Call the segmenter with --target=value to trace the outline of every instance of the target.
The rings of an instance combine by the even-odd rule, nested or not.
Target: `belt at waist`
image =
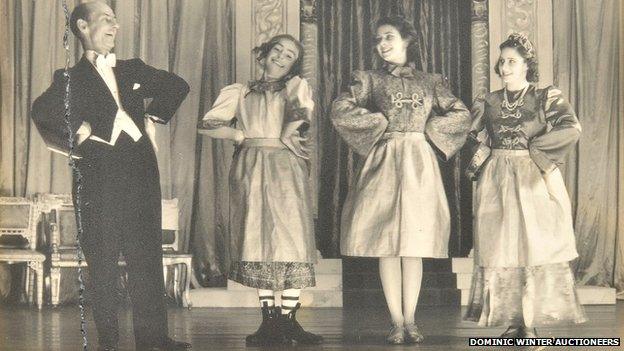
[[[279,138],[246,138],[241,145],[241,147],[269,147],[287,149],[286,145],[283,144]]]
[[[491,154],[495,156],[528,156],[529,154],[529,150],[523,149],[525,150],[521,150],[501,149],[492,149],[492,153]]]
[[[403,138],[410,139],[420,139],[424,140],[426,138],[425,137],[424,133],[420,132],[387,132],[382,135],[381,139]]]

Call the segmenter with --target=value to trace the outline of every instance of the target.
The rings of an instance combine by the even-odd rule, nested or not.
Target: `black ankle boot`
[[[282,340],[278,326],[278,310],[273,306],[268,306],[265,302],[264,305],[261,309],[263,318],[260,326],[256,332],[246,337],[246,346],[265,346],[280,343]]]
[[[300,303],[297,304],[289,313],[285,314],[280,313],[279,322],[279,327],[282,333],[284,343],[292,343],[312,345],[323,343],[323,337],[306,331],[301,326],[296,319],[296,312],[300,307]]]

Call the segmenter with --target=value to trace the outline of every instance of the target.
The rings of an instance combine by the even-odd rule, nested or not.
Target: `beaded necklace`
[[[521,119],[521,114],[519,108],[524,105],[524,97],[530,85],[527,85],[522,91],[519,97],[513,103],[509,102],[508,94],[506,86],[504,89],[504,99],[501,105],[501,118],[504,119],[510,118]]]

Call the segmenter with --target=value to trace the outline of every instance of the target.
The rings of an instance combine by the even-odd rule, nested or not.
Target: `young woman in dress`
[[[301,72],[303,49],[301,44],[290,35],[279,35],[253,50],[263,71],[262,79],[245,84],[233,84],[223,89],[212,107],[200,123],[200,130],[208,136],[233,140],[237,145],[230,172],[230,262],[229,279],[258,290],[263,319],[258,331],[246,338],[247,345],[254,346],[281,343],[320,344],[323,337],[304,331],[295,318],[301,289],[315,285],[314,264],[316,256],[312,214],[311,192],[308,182],[308,152],[305,135],[314,105],[308,82],[297,75]],[[281,308],[275,306],[276,291],[282,291]]]
[[[447,258],[450,229],[449,210],[437,158],[450,159],[465,142],[470,126],[470,114],[462,102],[452,94],[440,75],[427,73],[415,69],[413,52],[416,38],[414,26],[400,16],[380,19],[376,26],[376,52],[384,62],[383,69],[353,72],[352,85],[333,102],[331,117],[335,128],[348,145],[365,160],[357,173],[343,206],[341,229],[341,253],[348,256],[379,257],[380,277],[393,325],[386,341],[392,344],[421,342],[424,338],[415,323],[415,315],[422,279],[422,257]]]
[[[472,110],[474,118],[470,141],[475,152],[467,173],[474,179],[478,178],[475,199],[475,238],[474,243],[475,265],[467,319],[479,322],[483,326],[509,326],[503,337],[536,337],[535,326],[570,322],[579,323],[586,319],[575,289],[574,277],[568,263],[577,256],[569,198],[558,166],[580,138],[581,128],[573,109],[559,90],[551,86],[540,90],[533,83],[538,82],[538,66],[534,47],[525,35],[514,33],[500,45],[500,57],[494,69],[504,82],[504,88],[475,100]]]

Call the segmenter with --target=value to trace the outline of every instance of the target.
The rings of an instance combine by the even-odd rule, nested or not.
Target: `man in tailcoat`
[[[190,344],[174,341],[168,337],[167,316],[163,277],[161,215],[161,196],[158,167],[153,145],[153,123],[168,123],[189,92],[189,87],[183,79],[171,73],[151,67],[139,59],[117,60],[112,52],[119,27],[113,10],[103,2],[86,2],[76,7],[71,14],[70,28],[80,41],[85,52],[80,61],[68,71],[68,78],[61,69],[55,72],[52,84],[33,104],[32,117],[37,128],[49,147],[57,151],[68,153],[70,132],[75,141],[72,153],[77,157],[73,183],[73,194],[76,211],[80,210],[82,233],[80,240],[92,282],[91,300],[98,337],[98,350],[115,350],[118,346],[119,333],[117,311],[117,298],[118,260],[123,254],[128,275],[128,290],[132,301],[133,323],[136,347],[141,350],[180,350],[190,348]],[[69,126],[66,122],[66,85],[69,84]],[[144,99],[152,99],[146,108]]]

